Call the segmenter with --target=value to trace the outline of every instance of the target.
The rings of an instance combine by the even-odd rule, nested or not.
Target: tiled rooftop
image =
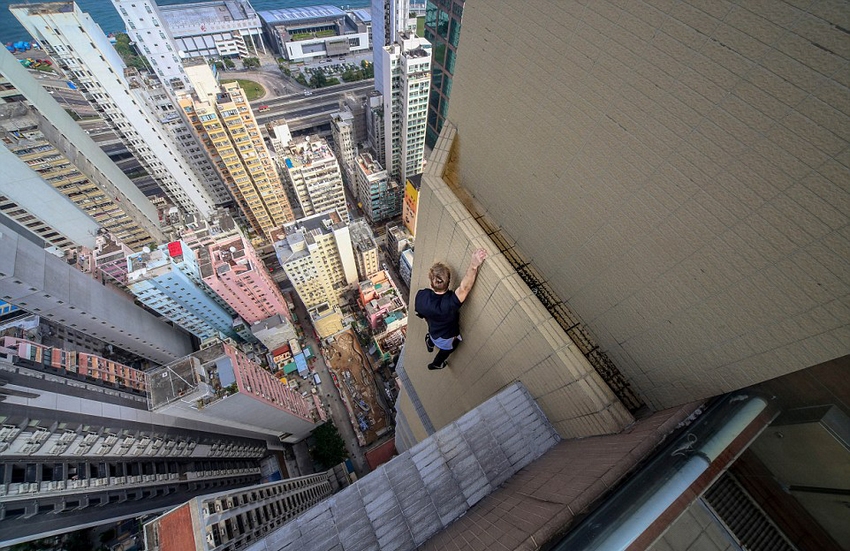
[[[249,547],[248,551],[292,551],[304,549],[315,551],[343,549],[349,550],[384,549],[414,549],[467,513],[469,509],[527,465],[557,444],[559,438],[551,425],[520,383],[515,383],[456,421],[379,468],[344,490],[310,509],[278,530]]]

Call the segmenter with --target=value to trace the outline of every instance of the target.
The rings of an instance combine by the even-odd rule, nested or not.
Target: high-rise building
[[[385,165],[386,160],[385,139],[385,128],[384,123],[385,115],[383,101],[383,94],[377,90],[372,90],[367,97],[366,123],[366,127],[368,142],[374,149],[376,158],[381,165]]]
[[[203,551],[212,551],[218,549],[242,549],[305,510],[332,495],[335,487],[331,471],[252,486],[236,490],[218,492],[193,499],[186,503],[169,511],[144,525],[145,548],[151,551],[177,551],[181,549],[193,549]]]
[[[199,63],[186,64],[185,69],[194,89],[193,95],[187,93],[181,94],[179,104],[203,142],[235,200],[255,232],[270,240],[271,232],[294,219],[289,202],[244,92],[237,83],[230,83],[219,86],[209,66],[202,59]]]
[[[283,449],[277,439],[250,429],[234,429],[215,420],[192,420],[148,411],[148,396],[118,382],[131,369],[95,356],[19,342],[4,342],[0,350],[0,369],[4,382],[0,395],[0,500],[4,504],[0,516],[0,541],[4,546],[163,511],[198,495],[256,484],[261,481],[260,460],[271,450]]]
[[[347,288],[357,283],[357,273],[349,230],[337,212],[328,212],[299,220],[284,227],[285,239],[274,244],[277,257],[305,306],[309,309],[325,304],[333,310],[338,304],[341,293]]]
[[[234,326],[234,315],[223,307],[221,303],[210,296],[212,292],[205,288],[198,260],[194,252],[183,241],[174,241],[151,251],[136,253],[128,257],[128,288],[143,304],[202,340],[216,338],[220,335],[236,337]]]
[[[379,270],[379,258],[378,247],[371,228],[365,219],[356,219],[349,222],[349,229],[358,275],[360,281],[364,280]]]
[[[383,72],[384,61],[377,53],[383,48],[396,42],[399,33],[406,30],[409,5],[409,0],[371,0],[371,16],[372,22],[371,31],[375,73],[376,77]]]
[[[233,235],[216,240],[213,244],[196,249],[202,280],[250,325],[278,314],[289,318],[289,312],[284,297],[250,243],[240,235]]]
[[[104,118],[129,149],[175,204],[190,212],[196,211],[206,216],[214,210],[214,203],[209,193],[182,154],[173,136],[160,124],[158,115],[150,107],[152,93],[156,85],[140,77],[133,76],[100,28],[89,15],[80,11],[76,4],[56,2],[18,5],[11,9],[12,13],[67,74],[97,111],[106,114]]]
[[[315,135],[293,139],[281,150],[276,152],[278,163],[298,198],[304,218],[336,209],[344,223],[348,224],[348,211],[340,167],[336,157],[324,139]]]
[[[419,199],[419,190],[421,186],[421,175],[416,175],[408,178],[406,182],[403,201],[402,212],[402,220],[409,233],[415,237],[416,233],[417,219],[417,214]]]
[[[354,127],[353,114],[347,109],[341,108],[339,112],[332,114],[331,119],[331,127],[335,152],[341,168],[344,182],[356,197],[356,191],[354,171],[354,160],[357,150],[356,143],[354,139]]]
[[[462,310],[463,343],[452,356],[448,379],[436,382],[423,367],[431,357],[420,343],[426,324],[411,318],[403,367],[413,391],[395,404],[419,441],[512,381],[520,378],[567,443],[545,465],[570,464],[569,470],[534,474],[506,483],[512,489],[473,523],[489,527],[512,514],[499,506],[544,481],[544,493],[578,508],[600,495],[575,480],[553,483],[577,468],[571,458],[585,457],[601,475],[592,484],[608,488],[634,467],[634,455],[610,463],[608,443],[632,449],[654,429],[666,436],[679,420],[663,417],[694,401],[709,404],[712,432],[689,435],[658,455],[670,459],[653,480],[678,481],[642,495],[647,479],[632,478],[601,515],[589,520],[583,536],[601,548],[665,549],[688,525],[699,524],[745,548],[751,545],[745,532],[759,525],[820,524],[818,538],[791,533],[788,541],[820,541],[825,531],[834,543],[814,547],[838,549],[848,536],[800,487],[836,487],[829,464],[839,458],[835,439],[807,440],[833,424],[820,414],[848,416],[846,387],[834,387],[848,367],[847,252],[850,248],[846,194],[849,115],[844,75],[846,56],[822,45],[847,45],[837,12],[819,9],[814,12],[752,4],[719,11],[704,5],[594,5],[590,10],[570,1],[556,9],[509,9],[481,0],[467,0],[449,114],[423,177],[412,288],[427,286],[427,270],[438,259],[462,273],[472,250],[483,245],[491,251]],[[518,532],[519,541],[550,539],[576,519],[557,507],[552,515]],[[647,514],[652,505],[651,527],[625,528],[636,518],[612,514],[618,504]],[[531,28],[552,39],[543,50],[510,29]],[[757,514],[738,528],[711,517],[740,519],[743,506]],[[457,524],[464,537],[484,535],[470,523]],[[586,548],[580,541],[570,540],[552,548]],[[804,456],[797,451],[804,440],[811,442]],[[651,546],[669,528],[670,539]],[[442,537],[432,547],[451,547]],[[721,504],[730,495],[734,510]],[[507,37],[493,48],[493,36]],[[818,474],[803,484],[803,473]],[[800,511],[792,520],[781,512]]]
[[[164,22],[159,6],[153,0],[141,0],[132,2],[128,0],[112,0],[113,5],[126,25],[126,32],[132,42],[136,44],[139,54],[144,55],[151,68],[162,82],[166,88],[173,90],[181,89],[190,84],[182,67],[180,56],[181,52],[174,39],[172,32]]]
[[[359,203],[370,224],[376,225],[391,219],[401,214],[402,198],[402,189],[394,178],[389,177],[387,172],[372,155],[371,152],[363,152],[355,157],[355,174],[357,185],[357,195]]]
[[[180,329],[170,326],[135,304],[124,293],[103,284],[46,251],[40,246],[20,236],[11,228],[0,225],[0,294],[4,300],[58,325],[63,326],[157,363],[166,363],[192,352],[190,336]]]
[[[82,245],[93,246],[96,234],[101,227],[97,223],[56,190],[26,163],[5,148],[0,147],[0,163],[3,167],[3,172],[0,176],[0,213],[9,220],[2,220],[7,225],[17,224],[23,230],[29,231],[50,246],[63,253]],[[4,107],[0,106],[0,118]]]
[[[376,63],[375,82],[376,90],[382,95],[383,107],[383,128],[384,165],[389,175],[402,183],[410,176],[421,173],[423,168],[425,135],[431,67],[431,47],[429,42],[423,38],[416,37],[414,33],[399,33],[397,41],[375,52],[375,58],[383,59],[383,66],[380,73]]]
[[[424,38],[432,44],[433,55],[426,137],[426,144],[429,148],[433,147],[447,117],[458,49],[465,0],[451,0],[444,2],[429,0],[427,4],[424,31]]]
[[[315,403],[289,387],[240,351],[226,343],[219,341],[183,359],[150,371],[148,392],[151,411],[180,417],[188,420],[213,421],[234,429],[251,430],[277,439],[281,442],[295,443],[307,437],[321,417],[315,410]]]
[[[22,103],[0,105],[0,130],[5,150],[27,164],[33,172],[32,176],[37,176],[51,185],[86,213],[94,222],[124,239],[132,247],[138,248],[156,242],[154,235],[162,239],[162,233],[130,202],[123,204],[109,193],[114,189],[104,177],[99,178],[101,185],[81,171],[71,159],[80,158],[73,154],[79,151],[76,144],[62,143],[59,131],[33,109]],[[149,202],[143,198],[142,206],[150,206]],[[122,183],[126,184],[130,181],[125,176]],[[57,144],[52,143],[48,136],[53,137]],[[59,147],[70,153],[66,155]]]
[[[23,162],[43,180],[72,202],[100,226],[111,232],[129,246],[138,248],[164,239],[156,209],[86,133],[55,100],[9,52],[0,52],[0,72],[25,100],[3,104],[2,128],[4,148]],[[37,215],[50,225],[64,223],[48,212],[49,201],[45,202]],[[30,188],[31,197],[41,199],[41,195]],[[54,195],[46,191],[45,198]],[[10,163],[10,171],[17,163]],[[92,224],[81,223],[82,228]]]
[[[161,114],[160,120],[167,130],[173,133],[178,146],[195,171],[200,176],[216,205],[223,206],[231,204],[233,199],[219,173],[214,166],[199,136],[192,129],[192,125],[187,114],[177,107],[178,92],[185,90],[191,91],[191,84],[182,64],[183,60],[197,54],[195,47],[185,48],[195,42],[191,39],[176,40],[171,27],[182,34],[210,26],[210,33],[216,43],[227,42],[219,27],[234,23],[232,19],[222,22],[204,21],[204,13],[216,6],[191,6],[193,17],[170,19],[165,16],[164,11],[171,13],[177,6],[160,7],[152,0],[137,1],[113,0],[113,4],[125,23],[127,34],[150,65],[155,76],[162,84],[151,96],[155,111]],[[243,7],[241,0],[233,0],[224,6],[227,11],[238,14]],[[206,40],[201,41],[207,48]],[[253,12],[248,4],[247,9]]]

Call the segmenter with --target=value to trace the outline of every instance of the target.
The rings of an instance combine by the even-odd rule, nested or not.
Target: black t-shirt
[[[432,339],[443,338],[452,338],[460,335],[459,322],[459,311],[462,304],[454,292],[450,290],[442,294],[435,293],[431,288],[418,290],[415,300],[415,310],[418,316],[425,318],[428,323],[429,331]]]

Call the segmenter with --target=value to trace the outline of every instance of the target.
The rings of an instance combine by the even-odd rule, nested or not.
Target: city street
[[[323,402],[330,407],[330,416],[344,441],[358,477],[362,477],[370,471],[365,458],[365,451],[359,445],[347,411],[334,384],[329,371],[322,356],[320,343],[315,339],[315,334],[305,307],[296,294],[292,294],[299,322],[303,330],[306,343],[314,351],[316,359],[312,365],[322,382],[319,388]]]

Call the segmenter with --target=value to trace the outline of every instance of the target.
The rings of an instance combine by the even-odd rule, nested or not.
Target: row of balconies
[[[260,469],[256,467],[248,467],[244,468],[220,469],[205,471],[191,471],[182,475],[178,473],[168,473],[114,477],[107,477],[61,481],[49,481],[0,484],[0,496],[18,496],[88,489],[98,489],[113,486],[123,486],[146,485],[172,482],[182,480],[200,480],[216,478],[260,474]]]
[[[185,476],[186,480],[199,480],[229,476],[233,476],[259,474],[261,470],[257,467],[246,467],[248,468],[228,469],[221,469],[206,471],[197,471],[187,472]]]

